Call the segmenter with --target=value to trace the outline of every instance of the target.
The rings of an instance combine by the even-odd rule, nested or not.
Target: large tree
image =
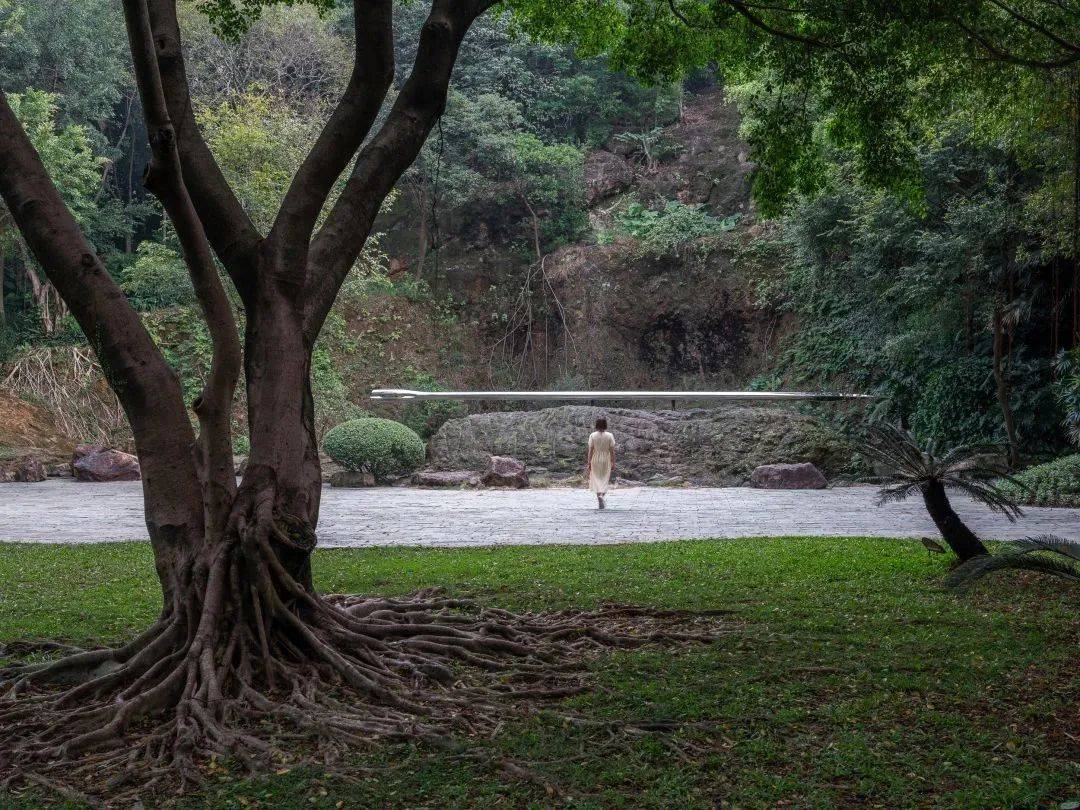
[[[498,656],[521,659],[516,666],[538,668],[546,654],[544,625],[492,614],[436,616],[454,603],[440,599],[327,601],[314,591],[310,568],[321,489],[310,374],[313,345],[338,291],[365,244],[380,205],[422,146],[444,105],[455,56],[469,27],[491,0],[432,0],[411,73],[372,135],[394,74],[391,0],[355,0],[355,61],[346,89],[296,174],[267,233],[260,233],[230,188],[195,123],[174,0],[124,0],[128,37],[153,155],[144,179],[174,225],[214,347],[212,366],[202,393],[190,405],[199,423],[194,429],[176,376],[79,227],[6,99],[0,93],[0,193],[28,246],[86,334],[130,421],[142,469],[146,519],[164,596],[161,614],[151,627],[123,647],[80,652],[55,661],[11,667],[2,674],[6,694],[0,701],[0,771],[58,771],[74,758],[90,769],[113,768],[141,784],[166,773],[195,778],[199,752],[249,758],[267,754],[268,744],[251,731],[257,718],[302,728],[318,742],[411,730],[423,736],[425,715],[454,714],[477,694],[445,695],[420,690],[417,680],[450,681],[452,661],[493,667]],[[230,406],[243,368],[252,445],[245,474],[237,485],[230,432]],[[242,344],[225,285],[233,284],[247,316]],[[344,188],[325,214],[323,210],[336,180],[355,161]],[[361,699],[342,703],[342,688]]]

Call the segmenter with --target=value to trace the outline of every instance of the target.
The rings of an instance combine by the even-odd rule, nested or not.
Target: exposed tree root
[[[613,605],[596,610],[517,614],[428,590],[403,599],[313,595],[282,568],[277,552],[256,555],[222,555],[202,569],[191,569],[203,602],[197,607],[178,598],[153,626],[122,648],[79,651],[53,661],[13,665],[0,672],[0,785],[32,784],[72,798],[122,804],[163,791],[199,789],[211,758],[225,759],[256,772],[312,759],[331,767],[345,751],[378,739],[446,744],[449,734],[493,734],[510,709],[583,692],[586,658],[596,650],[656,644],[708,643],[724,632],[714,617]],[[238,573],[246,557],[265,566],[243,580]],[[510,763],[503,770],[533,779],[528,768]]]

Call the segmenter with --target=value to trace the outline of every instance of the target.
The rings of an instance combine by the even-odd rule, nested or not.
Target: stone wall
[[[718,408],[658,411],[582,406],[565,406],[534,411],[482,413],[448,421],[428,445],[430,466],[438,470],[483,469],[490,455],[512,456],[524,462],[531,473],[558,478],[580,474],[584,468],[587,438],[598,415],[606,415],[617,444],[619,477],[647,483],[685,483],[701,485],[739,485],[747,483],[754,467],[768,463],[813,462],[831,478],[852,468],[852,448],[812,417],[797,412],[790,406],[727,406]]]

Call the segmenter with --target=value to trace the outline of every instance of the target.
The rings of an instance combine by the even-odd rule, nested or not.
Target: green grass
[[[508,723],[494,739],[463,741],[464,751],[484,746],[495,756],[527,763],[576,807],[713,807],[722,802],[737,806],[1052,807],[1080,797],[1080,684],[1076,667],[1080,620],[1076,591],[1061,583],[1007,574],[989,581],[965,598],[941,589],[948,557],[928,555],[915,541],[783,538],[591,547],[541,547],[459,550],[328,550],[315,553],[316,582],[325,591],[406,593],[432,584],[510,608],[589,607],[607,600],[672,607],[733,609],[729,633],[710,648],[606,653],[594,663],[597,690],[561,706],[598,718],[694,721],[699,727],[663,735],[609,738],[607,731],[568,729],[550,711]],[[124,639],[155,616],[159,598],[149,549],[144,543],[71,547],[0,545],[0,641],[46,637],[82,642]],[[359,781],[346,785],[304,768],[257,779],[239,779],[223,768],[214,787],[190,803],[192,807],[489,807],[566,805],[537,785],[443,751],[375,743],[350,761]],[[40,796],[18,800],[34,807]]]

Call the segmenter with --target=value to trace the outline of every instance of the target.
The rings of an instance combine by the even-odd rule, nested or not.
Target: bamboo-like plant
[[[1041,535],[1009,544],[1006,550],[991,556],[985,555],[971,559],[954,569],[946,580],[946,584],[959,590],[967,590],[978,580],[992,572],[1007,569],[1036,571],[1065,579],[1080,585],[1080,541],[1062,538],[1051,535]]]
[[[984,544],[964,523],[953,509],[947,494],[947,488],[959,491],[1012,521],[1023,514],[1015,500],[998,485],[1003,481],[1014,481],[986,456],[994,449],[983,445],[962,445],[939,453],[934,441],[922,446],[908,430],[889,424],[871,425],[868,439],[860,449],[885,471],[871,480],[881,487],[878,498],[878,505],[902,501],[915,494],[921,495],[930,515],[945,541],[961,561],[990,554]]]

